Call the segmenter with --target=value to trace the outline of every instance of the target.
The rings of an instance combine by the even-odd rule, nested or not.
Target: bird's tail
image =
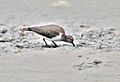
[[[25,28],[22,28],[20,29],[21,33],[20,33],[23,37],[25,35],[25,31],[32,31],[32,28],[28,27],[28,28],[23,27]]]
[[[28,27],[29,28],[22,28],[19,30],[24,31],[32,31],[32,28]]]

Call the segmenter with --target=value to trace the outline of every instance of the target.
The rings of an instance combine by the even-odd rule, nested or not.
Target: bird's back
[[[62,33],[65,34],[65,32],[63,28],[57,25],[46,25],[38,27],[32,27],[28,28],[30,32],[31,31],[35,32],[39,34],[47,37],[50,38],[57,37],[55,36],[60,34],[58,33]]]

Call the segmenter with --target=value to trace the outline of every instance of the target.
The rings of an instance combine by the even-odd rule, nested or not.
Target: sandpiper
[[[71,43],[74,47],[75,46],[74,41],[73,43],[74,39],[72,36],[68,35],[66,35],[65,30],[60,26],[52,24],[49,25],[39,26],[38,26],[23,28],[21,30],[23,35],[24,33],[24,31],[32,31],[36,33],[46,37],[50,39],[50,41],[52,41],[54,45],[54,47],[58,47],[58,45],[53,41],[63,41]],[[47,43],[44,37],[43,39],[44,43],[45,41],[46,47],[50,47]]]

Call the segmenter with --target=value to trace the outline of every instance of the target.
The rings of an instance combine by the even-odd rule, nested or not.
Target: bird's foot
[[[60,47],[57,45],[51,47],[55,48]]]
[[[50,48],[52,47],[48,45],[47,45],[45,45],[41,47]]]

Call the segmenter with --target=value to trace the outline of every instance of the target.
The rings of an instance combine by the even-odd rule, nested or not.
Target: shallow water
[[[120,23],[119,25],[120,18],[119,20],[120,14],[120,1],[118,0],[91,0],[93,1],[89,0],[0,0],[0,23],[4,23],[16,25],[23,24],[28,24],[28,25],[46,23],[51,22],[55,22],[61,24],[73,23],[84,24],[95,25],[100,26],[98,25],[102,26],[106,25],[107,26],[111,26],[115,27],[119,29]]]

